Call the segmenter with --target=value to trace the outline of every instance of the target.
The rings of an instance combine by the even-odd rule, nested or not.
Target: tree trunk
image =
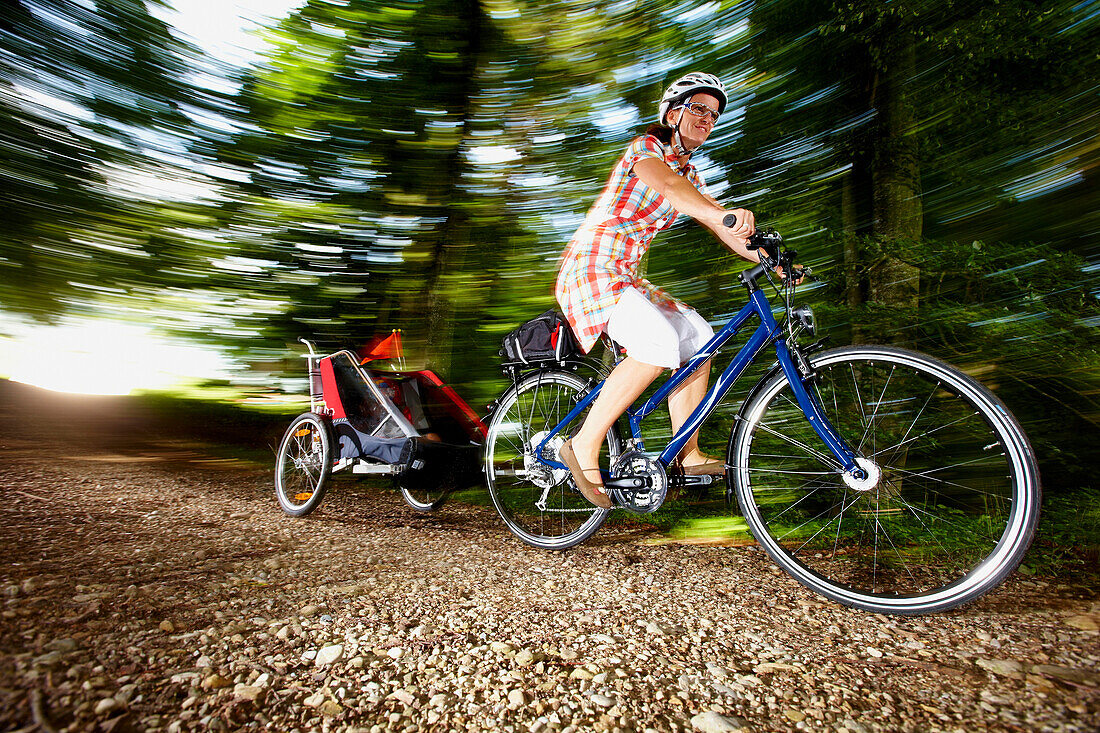
[[[851,313],[850,333],[849,340],[854,344],[864,343],[864,336],[858,320],[854,315],[856,310],[863,302],[864,298],[858,225],[859,218],[857,214],[854,172],[850,171],[841,180],[840,204],[842,227],[842,246],[843,268],[845,284],[844,291],[844,300]]]
[[[856,210],[853,173],[849,173],[843,176],[841,186],[841,206],[843,249],[843,256],[845,279],[845,300],[849,308],[857,307],[864,301],[860,283],[859,256],[857,240],[858,232],[858,218]]]
[[[913,308],[918,304],[919,286],[919,268],[904,261],[900,251],[906,244],[916,242],[922,235],[922,209],[918,152],[914,109],[908,98],[907,87],[915,72],[915,46],[913,37],[904,29],[897,28],[885,34],[881,50],[885,71],[876,92],[879,123],[874,146],[873,177],[873,235],[884,245],[885,255],[869,272],[869,297],[875,303]]]
[[[446,378],[452,356],[456,307],[455,296],[450,287],[453,276],[461,270],[471,245],[469,217],[460,203],[464,194],[460,186],[464,171],[464,143],[470,138],[478,73],[483,49],[482,39],[486,29],[479,0],[462,0],[457,6],[463,27],[462,34],[468,41],[463,54],[463,65],[456,77],[462,87],[461,96],[463,100],[461,134],[443,169],[437,172],[446,182],[443,198],[444,220],[437,233],[425,278],[427,289],[426,318],[428,355],[436,369]]]

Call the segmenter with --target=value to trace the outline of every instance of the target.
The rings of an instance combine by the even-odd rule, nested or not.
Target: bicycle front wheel
[[[610,512],[593,506],[577,491],[568,470],[552,468],[538,461],[535,452],[549,434],[568,414],[587,390],[586,382],[571,372],[533,372],[502,395],[489,426],[485,450],[484,469],[492,501],[509,530],[525,543],[544,549],[566,549],[586,540],[598,529]],[[547,442],[545,457],[557,460],[560,447],[583,422],[587,410],[578,416]],[[608,433],[601,455],[601,465],[613,463],[621,451],[621,440],[613,427]]]
[[[281,439],[277,458],[275,479],[276,495],[281,508],[291,516],[305,516],[317,508],[324,496],[332,466],[333,441],[330,428],[325,418],[315,413],[307,412],[296,418]]]
[[[1038,470],[1025,434],[1003,404],[979,383],[944,363],[922,354],[889,347],[848,347],[823,352],[810,358],[817,376],[806,385],[836,429],[855,451],[869,475],[863,482],[844,477],[840,467],[810,426],[781,371],[773,376],[749,397],[731,437],[728,455],[733,486],[749,526],[770,557],[805,586],[844,604],[880,613],[911,614],[938,612],[973,600],[997,586],[1018,565],[1031,542],[1038,519],[1040,492]]]

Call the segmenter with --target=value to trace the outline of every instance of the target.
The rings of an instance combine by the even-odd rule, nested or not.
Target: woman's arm
[[[725,210],[713,199],[704,195],[686,178],[677,174],[661,161],[654,158],[645,158],[635,164],[633,170],[640,180],[666,198],[677,211],[692,217],[708,228],[732,251],[753,263],[759,262],[758,254],[747,249],[748,238],[755,232],[755,222],[753,212],[743,209]],[[734,214],[737,218],[736,226],[729,228],[722,223],[726,214]]]

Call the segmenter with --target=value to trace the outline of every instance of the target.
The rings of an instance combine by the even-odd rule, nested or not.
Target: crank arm
[[[605,479],[604,484],[606,488],[627,489],[642,489],[651,486],[651,479],[647,477],[621,477],[619,478]]]
[[[720,481],[724,480],[724,476],[706,475],[695,475],[671,474],[669,478],[670,486],[681,488],[695,486],[711,486]]]

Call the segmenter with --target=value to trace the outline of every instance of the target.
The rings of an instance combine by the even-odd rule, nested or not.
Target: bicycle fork
[[[813,374],[803,375],[793,359],[788,346],[785,341],[776,341],[775,346],[779,363],[787,379],[795,398],[814,431],[837,460],[839,469],[846,475],[851,475],[857,482],[867,479],[867,469],[862,465],[856,453],[839,434],[825,414],[815,392],[806,389],[805,382],[813,380]]]

